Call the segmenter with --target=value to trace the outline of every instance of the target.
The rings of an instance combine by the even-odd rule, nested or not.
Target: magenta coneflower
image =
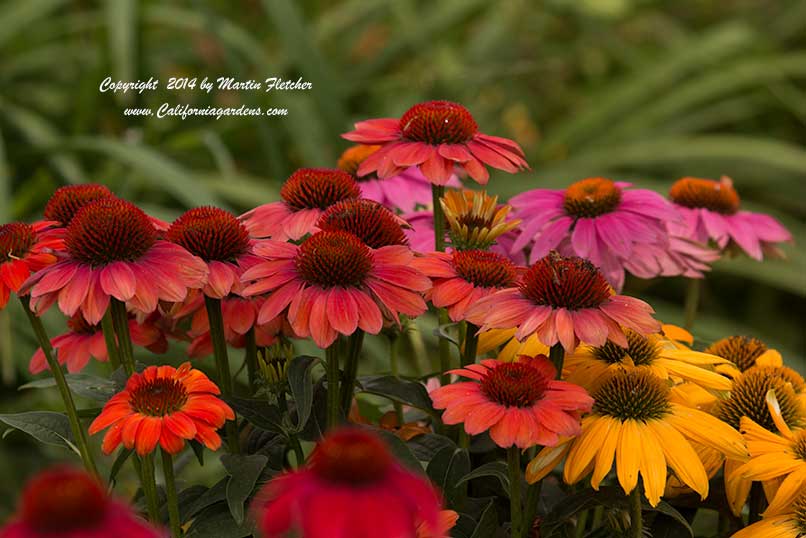
[[[730,178],[722,177],[720,181],[687,177],[679,180],[672,186],[669,196],[685,218],[679,229],[679,235],[704,243],[712,239],[722,250],[735,244],[749,256],[757,260],[762,260],[764,255],[781,256],[776,243],[793,240],[791,234],[775,219],[768,215],[740,210],[740,199]]]
[[[4,309],[8,302],[11,292],[18,292],[30,275],[56,262],[57,258],[55,252],[62,250],[64,246],[63,231],[52,227],[56,223],[52,221],[43,221],[31,225],[20,222],[11,223],[0,226],[0,310]]]
[[[591,260],[617,290],[623,286],[625,269],[635,271],[642,279],[658,276],[663,269],[657,261],[669,248],[667,222],[681,219],[673,206],[660,195],[652,191],[641,189],[630,189],[630,184],[597,177],[581,180],[564,189],[535,189],[515,196],[509,201],[515,209],[515,217],[522,219],[521,234],[512,246],[516,251],[530,245],[530,261],[533,262],[547,255],[551,249],[568,256],[578,256]],[[643,254],[636,262],[636,252],[639,248]]]
[[[133,204],[119,199],[101,199],[88,204],[77,212],[66,231],[66,252],[59,262],[36,273],[23,286],[22,291],[31,294],[31,306],[39,315],[57,301],[62,312],[71,317],[79,310],[90,325],[100,323],[112,297],[127,304],[130,309],[147,315],[157,309],[158,301],[177,302],[185,299],[188,288],[200,288],[206,283],[207,265],[177,244],[158,239],[157,232],[148,216]]]
[[[167,233],[167,239],[181,246],[194,255],[199,257],[207,264],[208,272],[207,280],[203,290],[204,294],[213,298],[220,299],[232,293],[238,293],[241,287],[240,276],[245,269],[261,260],[251,252],[255,243],[250,238],[245,226],[233,215],[227,211],[214,207],[199,207],[188,211],[178,218],[170,227]]]
[[[287,317],[295,333],[302,338],[311,336],[319,347],[328,347],[340,335],[350,335],[359,328],[371,334],[377,334],[383,326],[384,317],[397,321],[399,312],[414,317],[423,313],[427,308],[421,294],[430,287],[430,280],[410,265],[414,256],[406,246],[395,245],[372,249],[364,244],[357,236],[344,231],[323,231],[314,234],[298,245],[269,240],[255,246],[255,252],[267,259],[244,272],[242,279],[246,285],[244,296],[269,294],[259,313],[258,323],[269,322],[288,308]]]
[[[108,361],[108,353],[101,325],[93,325],[86,322],[80,314],[76,314],[67,321],[69,331],[50,340],[51,345],[57,353],[57,359],[59,363],[66,366],[69,373],[76,373],[81,371],[88,363],[91,357],[103,363]],[[153,353],[160,354],[166,352],[168,345],[165,333],[149,318],[140,323],[131,316],[129,322],[129,332],[134,345],[144,347]],[[49,369],[44,353],[40,347],[32,357],[29,364],[29,371],[33,374],[37,374]]]
[[[432,206],[432,184],[417,167],[410,167],[397,175],[382,179],[378,178],[376,173],[372,172],[362,176],[357,176],[359,166],[368,157],[382,147],[378,145],[356,145],[345,150],[339,159],[337,166],[355,177],[361,190],[362,197],[404,212],[414,211],[418,206],[427,207]],[[453,175],[447,182],[445,186],[458,188],[462,186],[457,176]]]
[[[426,478],[402,467],[393,457],[390,451],[380,438],[364,430],[345,428],[331,433],[318,443],[306,465],[294,471],[283,474],[269,482],[255,500],[252,509],[264,538],[283,538],[289,536],[303,536],[307,538],[357,537],[368,538],[415,538],[417,527],[423,524],[432,529],[438,528],[441,503],[440,496]]]
[[[437,307],[446,307],[451,320],[455,322],[464,320],[466,309],[481,299],[501,289],[516,286],[519,270],[510,260],[493,252],[478,250],[467,250],[450,253],[434,252],[422,257],[415,258],[412,265],[433,280],[433,287],[425,296]]]
[[[636,298],[614,294],[604,277],[589,261],[576,257],[563,257],[552,251],[548,256],[538,261],[525,272],[517,286],[498,291],[480,300],[466,311],[466,319],[484,330],[518,328],[514,336],[522,342],[535,333],[543,344],[550,346],[560,343],[567,353],[573,352],[580,341],[593,345],[603,345],[608,339],[625,348],[629,345],[620,325],[632,329],[643,335],[660,331],[660,323],[650,316],[654,311],[650,305]]]
[[[359,167],[357,175],[362,176],[375,172],[382,179],[398,175],[413,166],[417,167],[433,185],[446,185],[453,175],[456,165],[466,171],[470,177],[481,184],[486,184],[490,176],[485,165],[512,173],[528,168],[523,151],[517,143],[508,139],[487,135],[479,132],[477,123],[467,109],[461,105],[447,101],[430,101],[414,105],[398,119],[390,118],[367,120],[355,124],[355,130],[341,136],[345,139],[362,144],[372,145],[381,144],[381,148],[363,161]]]
[[[241,218],[250,235],[256,238],[271,238],[279,241],[292,240],[296,241],[308,234],[316,231],[316,224],[324,210],[336,203],[348,199],[359,198],[361,193],[360,188],[351,175],[341,170],[322,168],[302,168],[293,173],[282,186],[280,194],[283,200],[262,205],[244,214]]]

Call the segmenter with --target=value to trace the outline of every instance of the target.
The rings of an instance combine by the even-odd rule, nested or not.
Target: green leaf
[[[189,444],[195,455],[200,466],[204,466],[204,446],[199,442],[194,439],[189,441]]]
[[[295,431],[301,431],[307,423],[311,412],[313,401],[313,382],[311,372],[312,367],[320,360],[318,358],[309,356],[300,356],[292,359],[288,367],[288,380],[292,395],[296,404],[297,420]]]
[[[245,538],[252,535],[255,531],[253,523],[249,518],[239,524],[234,521],[231,514],[226,505],[222,504],[215,504],[205,509],[194,519],[185,538]]]
[[[77,449],[73,443],[70,425],[67,416],[61,413],[36,411],[13,414],[0,414],[0,420],[12,427],[27,433],[42,443],[70,449],[78,453]]]
[[[257,455],[244,455],[226,454],[221,456],[221,461],[230,476],[226,489],[226,497],[228,506],[233,518],[239,526],[244,522],[244,503],[252,493],[256,483],[268,461],[267,456]]]
[[[377,375],[373,376],[363,376],[359,378],[359,391],[374,394],[388,398],[393,401],[402,403],[425,411],[431,414],[435,413],[429,396],[424,386],[418,381],[411,380],[388,375]]]
[[[494,477],[499,481],[503,489],[508,495],[510,486],[507,464],[501,461],[492,461],[494,462],[489,462],[475,469],[460,479],[455,485],[458,486],[473,479],[483,477]]]
[[[223,504],[226,500],[226,492],[229,476],[218,481],[195,500],[181,507],[181,521],[185,523],[204,510],[209,507],[219,503]]]
[[[270,404],[264,400],[247,399],[234,396],[226,399],[227,403],[231,405],[236,412],[241,415],[252,424],[257,427],[277,433],[285,433],[281,412],[277,406]]]
[[[137,47],[137,13],[138,3],[133,0],[107,0],[105,10],[108,28],[107,32],[111,53],[113,69],[112,79],[127,81],[136,80],[135,74]],[[134,100],[134,93],[116,93],[114,96],[118,102],[129,104]]]
[[[119,391],[114,381],[87,374],[66,374],[65,378],[69,386],[73,392],[81,396],[100,402],[106,402]],[[19,387],[17,390],[47,388],[56,386],[55,380],[51,377],[30,382]]]
[[[117,475],[133,452],[133,449],[128,449],[122,448],[114,461],[110,472],[108,481],[111,486],[115,484]]]
[[[458,500],[459,490],[458,485],[461,479],[470,472],[470,460],[467,450],[461,449],[445,448],[436,454],[436,455],[429,463],[426,470],[429,477],[440,489],[448,500],[451,506]]]
[[[498,518],[494,501],[490,501],[479,518],[475,530],[471,536],[471,538],[488,538],[494,536],[498,528]]]
[[[406,467],[422,474],[423,470],[419,460],[414,455],[407,445],[398,437],[389,431],[377,428],[371,429],[380,436],[387,444],[394,457]]]
[[[0,27],[0,46],[3,45],[17,33],[30,30],[35,25],[36,21],[50,15],[54,11],[63,4],[68,3],[64,0],[27,0],[23,2],[5,2],[0,12],[0,19],[3,23]]]
[[[642,498],[642,509],[645,511],[657,512],[672,519],[678,526],[683,528],[691,538],[694,538],[694,532],[689,523],[683,515],[666,501],[661,501],[656,507],[652,507],[645,498]],[[675,533],[674,536],[679,536],[679,533]]]

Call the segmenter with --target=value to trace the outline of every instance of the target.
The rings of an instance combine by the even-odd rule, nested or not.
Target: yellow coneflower
[[[449,191],[441,198],[440,203],[449,226],[449,233],[452,245],[460,250],[475,249],[486,249],[493,244],[499,236],[517,227],[520,221],[516,219],[508,220],[507,216],[512,207],[505,205],[498,205],[498,198],[489,196],[483,191],[462,190],[464,191]]]
[[[532,483],[542,478],[567,455],[564,468],[564,480],[571,485],[591,473],[591,486],[596,490],[611,469],[615,457],[617,479],[627,495],[637,486],[639,473],[643,479],[645,494],[651,505],[656,506],[664,492],[667,480],[667,466],[684,483],[705,498],[709,489],[708,477],[702,461],[692,446],[691,441],[713,448],[733,458],[743,460],[748,456],[742,437],[738,432],[709,414],[671,402],[668,384],[646,370],[613,370],[594,393],[595,403],[591,414],[582,419],[582,434],[559,447],[544,448],[527,467],[527,480]]]
[[[728,360],[735,368],[730,365],[719,366],[718,370],[732,377],[737,377],[738,373],[744,372],[754,366],[771,366],[780,367],[784,365],[781,355],[777,350],[769,348],[766,344],[757,338],[736,335],[723,338],[713,343],[704,350],[705,353],[713,354]]]
[[[511,362],[519,356],[524,355],[532,357],[543,354],[548,356],[549,352],[549,347],[540,342],[536,335],[532,335],[522,342],[516,339],[514,336],[517,329],[514,328],[510,329],[492,329],[485,331],[479,335],[477,350],[477,356],[485,356],[489,351],[500,349],[496,354],[498,359],[505,362]]]
[[[748,417],[742,417],[740,422],[741,430],[752,458],[735,471],[734,479],[757,480],[755,481],[782,480],[767,510],[775,514],[793,503],[801,491],[806,491],[806,430],[792,430],[784,419],[781,408],[773,389],[766,394],[766,402],[772,419],[780,435],[767,430]]]
[[[601,346],[580,345],[575,352],[567,357],[565,364],[568,371],[567,380],[584,387],[590,391],[595,391],[605,378],[608,372],[617,369],[634,369],[645,370],[664,380],[673,380],[676,385],[683,381],[688,381],[706,389],[721,391],[730,391],[732,384],[731,380],[713,370],[715,365],[727,363],[725,359],[712,355],[691,350],[678,345],[660,334],[642,335],[630,329],[623,329],[629,347],[622,347],[609,341]]]
[[[802,491],[792,503],[775,511],[768,509],[764,515],[764,519],[733,534],[731,538],[800,538],[806,535],[806,491]]]

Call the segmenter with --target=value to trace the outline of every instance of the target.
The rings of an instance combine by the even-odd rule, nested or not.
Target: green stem
[[[61,367],[54,356],[50,341],[40,318],[30,309],[30,296],[20,297],[21,303],[43,352],[64,403],[72,434],[75,441],[85,468],[88,472],[98,478],[99,474],[90,449],[86,433],[81,424],[72,394]]]
[[[304,464],[305,460],[304,454],[301,445],[297,436],[295,435],[291,435],[289,440],[295,455],[296,461],[296,467],[299,468]]]
[[[233,394],[233,386],[224,331],[223,316],[221,306],[221,300],[205,296],[205,305],[208,317],[212,342],[219,380],[224,399],[230,398]],[[226,428],[228,445],[231,453],[239,453],[240,449],[238,436],[237,425],[235,421],[227,421]]]
[[[358,329],[347,338],[347,345],[346,358],[344,370],[344,375],[341,386],[341,398],[340,403],[342,412],[342,416],[348,417],[353,400],[355,383],[357,378],[359,358],[363,344],[364,334],[364,330]]]
[[[526,531],[523,533],[528,535],[528,532],[537,516],[538,507],[541,495],[543,481],[539,481],[535,483],[527,485],[526,502],[525,507],[524,524]]]
[[[565,351],[561,344],[558,343],[551,346],[550,351],[549,359],[554,365],[557,372],[557,379],[561,379],[564,362]]]
[[[440,251],[445,251],[445,220],[440,200],[444,193],[444,186],[432,185],[433,216],[435,240],[435,250]],[[450,360],[450,351],[449,342],[444,338],[440,337],[438,343],[438,351],[440,362],[441,375],[440,380],[443,386],[448,384],[449,378],[447,371],[451,369]],[[446,308],[437,308],[438,326],[444,326],[451,323]]]
[[[692,278],[688,279],[685,297],[684,314],[684,328],[687,330],[691,330],[693,326],[699,306],[702,283],[701,279]]]
[[[390,366],[392,375],[399,378],[399,336],[397,332],[389,333],[388,337],[390,349]],[[394,407],[398,424],[401,427],[404,423],[403,408],[401,402],[394,402]]]
[[[245,360],[247,368],[249,387],[250,396],[254,395],[256,391],[256,383],[258,367],[257,358],[257,347],[254,326],[247,331],[245,338]]]
[[[120,359],[117,342],[115,336],[114,325],[112,317],[111,309],[108,309],[102,319],[101,324],[108,355],[109,363],[113,370],[117,370],[120,366]]]
[[[146,501],[150,521],[157,524],[160,524],[160,514],[158,502],[158,492],[156,484],[153,454],[147,454],[140,457],[141,464],[140,469],[141,483]]]
[[[575,538],[582,538],[585,532],[590,511],[588,510],[583,510],[578,517],[575,529]]]
[[[753,524],[761,520],[761,513],[766,509],[766,499],[763,487],[761,482],[754,481],[751,487],[749,499],[749,517],[748,524]]]
[[[172,538],[180,538],[182,533],[174,471],[172,458],[170,454],[163,450],[161,452],[166,494],[171,532]]]
[[[592,530],[597,530],[601,525],[603,520],[604,514],[604,506],[598,505],[594,508],[591,529]]]
[[[479,328],[472,323],[466,322],[466,332],[464,344],[464,351],[462,355],[462,367],[475,363],[476,359],[478,343],[478,338],[477,333]]]
[[[520,449],[514,445],[508,448],[507,455],[510,486],[511,538],[522,538],[523,534],[523,528],[521,498],[521,478],[520,455]]]
[[[328,404],[327,409],[327,428],[331,429],[339,425],[341,421],[340,416],[340,402],[339,383],[340,373],[339,368],[338,345],[339,340],[335,340],[325,351],[327,367],[327,400]]]
[[[135,371],[135,364],[131,339],[128,322],[128,314],[124,303],[114,298],[111,298],[110,305],[111,314],[114,330],[117,336],[120,361],[128,375],[131,376]]]
[[[631,524],[630,535],[631,538],[642,538],[643,534],[642,503],[642,489],[639,483],[637,484],[632,491],[630,495],[630,520]]]

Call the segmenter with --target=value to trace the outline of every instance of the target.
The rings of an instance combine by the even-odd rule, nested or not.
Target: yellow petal
[[[770,366],[779,367],[783,366],[783,360],[781,355],[779,351],[772,349],[770,349],[761,354],[756,360],[756,365],[763,366]]]
[[[740,422],[740,430],[745,439],[746,444],[749,452],[753,457],[767,453],[780,453],[788,449],[791,441],[781,436],[773,433],[759,425],[751,419],[747,417],[741,417]]]
[[[679,349],[665,348],[661,350],[660,357],[678,361],[683,361],[690,364],[701,365],[715,365],[717,364],[732,365],[730,361],[716,355],[685,349]]]
[[[641,428],[640,432],[642,438],[640,454],[641,455],[640,470],[643,479],[644,491],[647,498],[652,506],[657,506],[665,490],[667,474],[667,470],[666,461],[661,447],[658,443],[657,437],[645,428]]]
[[[542,479],[550,473],[561,461],[569,449],[572,441],[552,447],[544,447],[527,466],[526,471],[526,480],[530,485]]]
[[[731,538],[799,538],[799,532],[796,523],[789,515],[783,515],[770,518],[766,518],[754,524],[748,526],[732,535]]]
[[[628,419],[622,423],[616,454],[616,462],[618,481],[627,495],[634,489],[637,484],[639,470],[640,454],[643,449],[639,427],[637,421],[632,419]]]
[[[732,389],[733,384],[730,379],[715,372],[693,365],[681,361],[677,361],[666,359],[658,359],[654,362],[659,366],[663,366],[672,374],[696,383],[704,387],[719,390],[728,391]]]
[[[662,332],[668,339],[686,343],[690,345],[693,344],[694,338],[690,332],[678,326],[670,324],[662,324]]]
[[[675,473],[679,480],[686,484],[701,495],[702,500],[706,498],[709,488],[708,477],[701,461],[688,441],[673,426],[662,420],[652,420],[647,423],[648,428],[655,436],[665,456],[667,464]]]
[[[609,434],[611,421],[607,418],[591,415],[582,420],[582,432],[575,442],[569,453],[565,463],[564,472],[564,479],[566,483],[571,484],[575,483],[581,479],[585,470],[589,465]]]
[[[776,426],[783,436],[789,439],[792,439],[793,433],[783,418],[780,406],[775,393],[774,389],[769,389],[765,398],[767,406],[771,414],[773,420]]]
[[[724,475],[726,494],[732,513],[737,516],[740,515],[748,497],[752,484],[752,480],[744,479],[737,471],[742,465],[740,461],[726,459],[724,469]]]
[[[610,433],[604,440],[599,450],[596,455],[594,470],[591,479],[591,485],[593,489],[598,491],[600,483],[610,471],[612,467],[617,445],[621,434],[621,429],[623,425],[619,420],[608,417],[602,417],[601,420],[606,420],[611,422],[609,429]]]
[[[729,425],[710,415],[701,411],[684,407],[675,403],[671,403],[672,414],[667,415],[666,420],[684,435],[702,444],[719,450],[728,457],[739,460],[745,460],[750,457],[741,434]]]
[[[780,514],[786,511],[791,511],[793,504],[797,498],[806,488],[806,465],[804,468],[789,475],[781,484],[778,489],[774,498],[765,512],[765,516],[772,516]]]
[[[740,473],[743,478],[755,481],[761,481],[768,480],[789,474],[801,468],[806,469],[806,463],[788,454],[782,453],[779,454],[771,453],[755,457],[750,460],[735,472]]]

